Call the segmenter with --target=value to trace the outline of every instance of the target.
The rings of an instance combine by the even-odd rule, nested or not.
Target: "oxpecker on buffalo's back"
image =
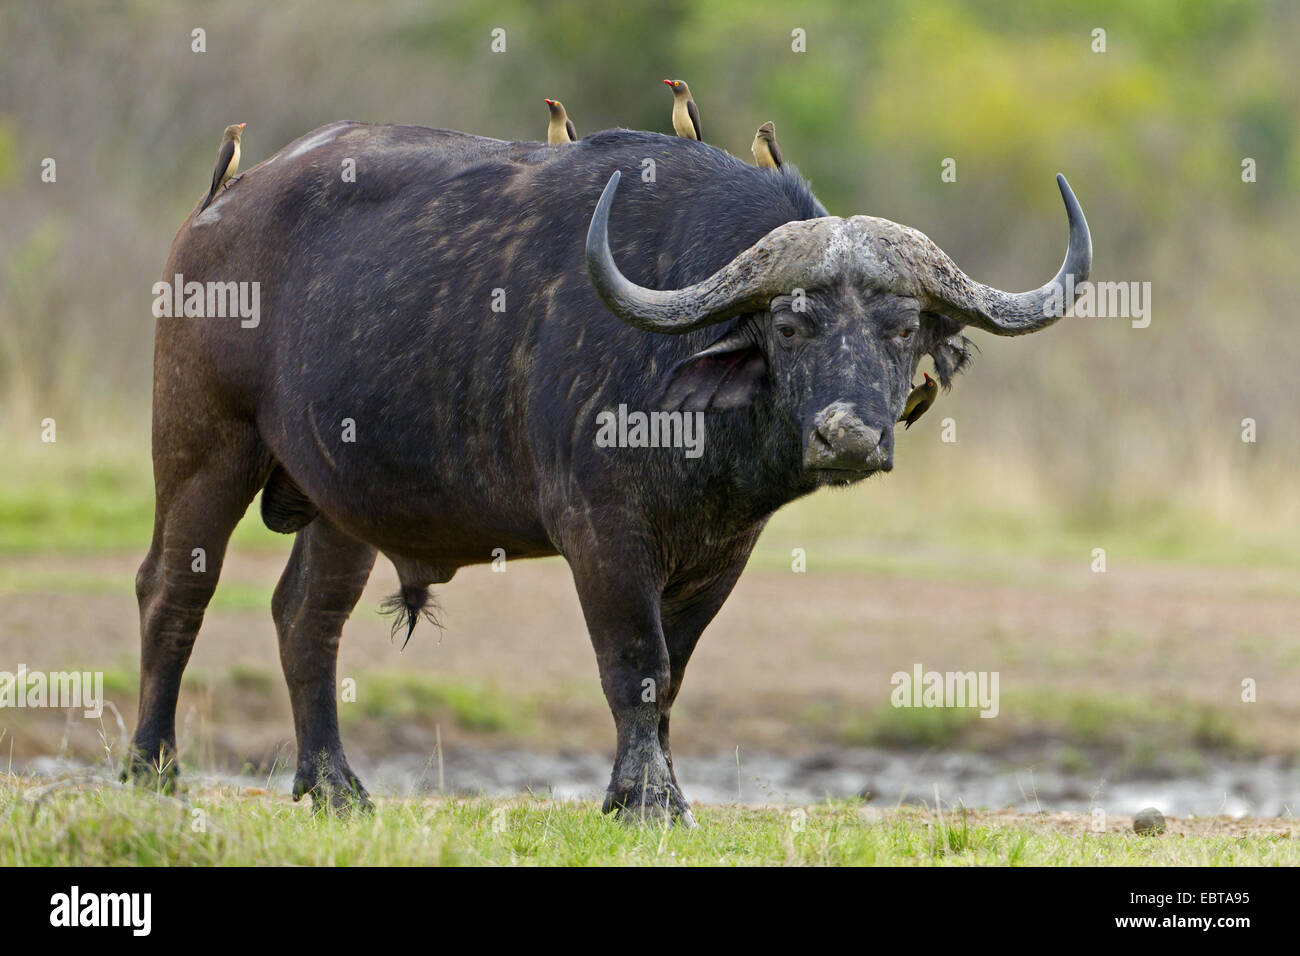
[[[674,95],[674,104],[672,112],[672,121],[675,132],[680,137],[702,141],[699,110],[685,81],[666,79],[662,81],[670,87]]]
[[[206,209],[222,187],[228,185],[236,176],[239,167],[241,147],[241,135],[246,123],[226,127],[217,155],[209,192],[199,208],[199,212]]]
[[[751,147],[756,162],[759,167],[771,169],[779,169],[783,164],[782,155],[776,141],[774,123],[769,120],[759,127]]]
[[[553,144],[577,141],[576,128],[568,117],[564,106],[560,101],[545,99],[550,115],[548,129],[547,142]]]

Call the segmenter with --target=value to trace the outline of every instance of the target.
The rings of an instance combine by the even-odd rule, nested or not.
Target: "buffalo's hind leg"
[[[340,740],[337,711],[336,662],[342,629],[364,589],[376,557],[375,548],[347,535],[320,515],[297,534],[292,553],[274,593],[272,608],[279,639],[281,662],[291,698],[298,754],[293,791],[295,800],[310,793],[315,810],[345,811],[370,808],[367,792],[348,764]]]
[[[180,684],[209,601],[216,587],[229,537],[266,476],[270,460],[251,424],[213,422],[209,431],[194,429],[197,444],[187,447],[178,437],[155,449],[156,510],[152,545],[135,578],[141,624],[141,676],[137,725],[122,777],[171,789],[177,774],[175,716]]]

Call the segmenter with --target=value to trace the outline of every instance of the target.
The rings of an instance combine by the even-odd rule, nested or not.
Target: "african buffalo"
[[[298,743],[294,796],[364,805],[369,798],[345,758],[337,725],[335,667],[341,631],[381,550],[395,566],[402,586],[393,602],[408,632],[429,608],[429,588],[469,564],[562,554],[570,565],[617,730],[617,750],[604,808],[692,820],[669,755],[669,715],[695,644],[734,586],[767,519],[779,507],[824,485],[845,485],[893,467],[893,431],[921,357],[929,354],[945,387],[968,360],[967,325],[1003,336],[1038,331],[1061,316],[1047,304],[1067,275],[1086,279],[1092,252],[1085,219],[1069,187],[1058,177],[1069,220],[1069,249],[1058,276],[1036,291],[1012,295],[972,281],[924,234],[882,219],[829,217],[795,169],[760,170],[702,142],[618,129],[559,146],[504,142],[444,130],[337,123],[307,134],[262,163],[180,227],[163,272],[182,314],[157,320],[153,412],[156,517],[151,547],[137,575],[142,631],[141,710],[127,770],[139,776],[174,772],[174,719],[179,686],[232,530],[260,489],[265,523],[297,537],[272,603]],[[620,447],[596,440],[600,423],[619,410],[700,413],[705,439],[696,456],[671,447]],[[234,282],[257,315],[203,316],[204,290]]]

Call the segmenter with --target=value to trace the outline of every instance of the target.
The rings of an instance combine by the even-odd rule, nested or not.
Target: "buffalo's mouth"
[[[882,461],[874,460],[860,464],[826,465],[814,467],[805,464],[805,470],[816,482],[818,486],[834,486],[841,487],[851,485],[870,477],[891,472],[893,467],[892,460]]]
[[[806,469],[815,478],[819,486],[846,487],[875,475],[889,472],[892,468],[892,462],[880,467],[840,468],[825,467]]]

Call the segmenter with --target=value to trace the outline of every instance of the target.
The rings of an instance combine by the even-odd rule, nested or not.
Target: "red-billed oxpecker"
[[[783,164],[782,154],[776,141],[774,123],[769,120],[759,127],[751,147],[757,165],[762,168],[779,169]]]
[[[924,372],[924,383],[912,389],[906,400],[904,408],[899,420],[906,423],[905,428],[909,429],[933,404],[938,394],[938,383]]]
[[[550,118],[547,135],[547,143],[552,144],[574,142],[578,140],[574,124],[567,116],[565,108],[561,102],[556,100],[544,99],[550,113]]]
[[[662,81],[672,89],[674,96],[672,119],[674,130],[679,137],[702,141],[699,113],[697,106],[692,97],[686,81],[666,79]]]
[[[219,190],[238,179],[237,175],[240,159],[240,148],[241,134],[247,123],[227,126],[217,154],[210,190],[199,209],[200,213],[213,201]]]

